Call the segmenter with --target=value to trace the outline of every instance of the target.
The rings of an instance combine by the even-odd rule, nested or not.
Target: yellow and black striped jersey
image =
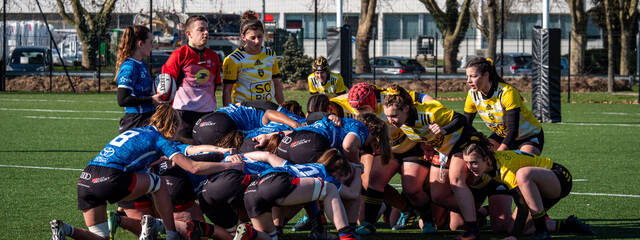
[[[419,142],[425,142],[441,154],[449,155],[455,144],[460,139],[463,128],[461,128],[451,133],[447,133],[447,135],[435,134],[429,129],[429,125],[434,123],[444,127],[451,122],[454,115],[454,111],[448,109],[437,100],[432,100],[421,103],[414,103],[416,110],[416,114],[414,119],[408,119],[406,123],[401,126],[402,131],[406,134],[409,139]]]
[[[348,91],[348,89],[345,84],[340,74],[334,73],[330,71],[327,71],[328,77],[329,79],[324,83],[316,79],[315,72],[311,73],[308,77],[308,82],[309,92],[313,94],[314,93],[319,93],[328,95],[330,97],[334,97],[340,94],[342,94]]]
[[[277,59],[275,51],[268,48],[262,48],[261,52],[255,56],[237,48],[233,53],[226,57],[223,63],[223,77],[224,83],[229,83],[234,84],[231,97],[233,103],[237,103],[250,100],[264,100],[275,101],[275,92],[272,79],[279,77],[279,71]]]
[[[470,89],[466,98],[464,109],[465,113],[478,113],[488,128],[501,137],[505,138],[507,133],[506,124],[504,118],[507,111],[520,107],[519,126],[517,140],[524,139],[539,134],[542,129],[541,125],[529,109],[525,106],[519,93],[513,86],[505,83],[499,83],[492,96],[488,99],[484,99],[481,92]]]
[[[496,163],[496,170],[494,178],[497,181],[505,184],[509,190],[513,189],[518,186],[516,174],[519,169],[525,167],[537,167],[549,169],[553,166],[553,162],[551,159],[538,156],[528,153],[516,150],[517,151],[495,151],[494,156]]]

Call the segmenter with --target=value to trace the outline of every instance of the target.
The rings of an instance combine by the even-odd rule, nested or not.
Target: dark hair
[[[335,102],[331,102],[330,100],[328,107],[327,112],[330,113],[334,114],[339,117],[342,118],[345,116],[343,108],[337,103]]]
[[[263,32],[264,34],[264,27],[261,21],[257,19],[257,14],[253,11],[251,10],[247,10],[249,11],[245,11],[241,17],[240,31],[241,35],[245,35],[248,30],[258,30]]]
[[[473,59],[466,64],[465,68],[472,68],[472,67],[479,71],[482,74],[489,73],[489,79],[492,85],[496,84],[500,82],[504,83],[505,82],[497,73],[495,66],[493,62],[485,58],[479,57]]]
[[[392,157],[391,148],[389,141],[388,128],[385,122],[379,118],[373,113],[365,113],[357,115],[357,120],[365,124],[369,130],[369,134],[377,139],[379,145],[382,162],[386,165]]]
[[[342,157],[338,150],[335,148],[331,148],[327,150],[318,158],[317,162],[325,166],[326,171],[330,174],[337,174],[343,176],[347,176],[351,175],[352,171],[351,165],[350,165],[349,161]]]
[[[463,150],[463,155],[470,155],[474,153],[476,153],[483,157],[488,156],[493,156],[493,153],[490,148],[492,145],[491,143],[485,135],[480,132],[475,132],[471,134],[471,135],[467,145]]]
[[[137,41],[146,41],[148,37],[148,33],[151,31],[145,26],[139,25],[135,25],[126,27],[124,32],[120,40],[118,47],[117,60],[116,65],[116,69],[119,69],[120,65],[128,58],[132,56],[134,52],[137,47]]]
[[[399,108],[406,106],[410,106],[410,109],[414,109],[415,107],[413,104],[413,100],[408,92],[403,88],[396,84],[391,85],[388,89],[389,94],[384,98],[384,105],[387,106],[395,106]]]
[[[311,96],[308,100],[307,105],[307,113],[318,112],[327,112],[328,107],[330,100],[328,96],[324,94],[316,94]]]
[[[293,100],[289,100],[282,103],[281,106],[282,107],[286,109],[292,113],[304,118],[304,113],[300,105],[297,101]]]
[[[190,30],[190,29],[193,24],[194,23],[198,21],[204,21],[208,26],[208,22],[209,22],[207,18],[201,15],[193,15],[195,16],[191,16],[186,20],[185,25],[185,29]]]

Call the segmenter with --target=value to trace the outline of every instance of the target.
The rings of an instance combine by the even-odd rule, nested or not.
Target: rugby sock
[[[433,222],[432,212],[431,210],[431,206],[430,204],[426,204],[424,205],[419,207],[415,207],[415,209],[417,213],[418,216],[426,222]]]
[[[536,233],[548,232],[546,225],[546,212],[547,211],[543,210],[537,213],[531,213],[534,223],[536,229],[535,230]]]
[[[269,238],[270,236],[271,240],[276,240],[278,239],[278,235],[277,231],[272,231],[274,232],[269,233]]]
[[[383,201],[384,193],[379,191],[374,190],[370,188],[365,191],[364,197],[364,205],[365,221],[374,224],[377,222],[378,217],[378,213]]]
[[[68,236],[74,235],[73,234],[75,229],[70,225],[68,224],[63,222],[64,233]]]
[[[323,212],[319,212],[319,213],[309,218],[311,225],[311,232],[318,231],[323,231],[324,229],[323,215],[324,215]]]
[[[171,231],[167,230],[166,233],[166,239],[169,240],[177,240],[181,239],[180,235],[175,231]]]
[[[200,234],[201,236],[205,236],[208,238],[212,238],[214,233],[215,226],[213,224],[209,224],[205,222],[201,222],[196,220],[193,221],[199,225]]]
[[[477,236],[479,232],[479,229],[476,221],[468,221],[470,222],[465,221],[465,228],[466,232],[468,232],[476,235]]]

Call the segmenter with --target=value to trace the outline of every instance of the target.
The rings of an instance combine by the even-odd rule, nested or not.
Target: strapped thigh
[[[319,178],[314,178],[314,188],[312,198],[313,201],[319,200],[323,200],[326,195],[326,184],[328,183]]]

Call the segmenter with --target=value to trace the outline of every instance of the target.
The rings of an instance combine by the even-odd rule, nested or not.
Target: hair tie
[[[494,66],[494,61],[490,58],[486,58],[486,60],[491,64],[489,65]]]
[[[400,95],[400,91],[396,88],[387,88],[385,92],[389,95]]]

